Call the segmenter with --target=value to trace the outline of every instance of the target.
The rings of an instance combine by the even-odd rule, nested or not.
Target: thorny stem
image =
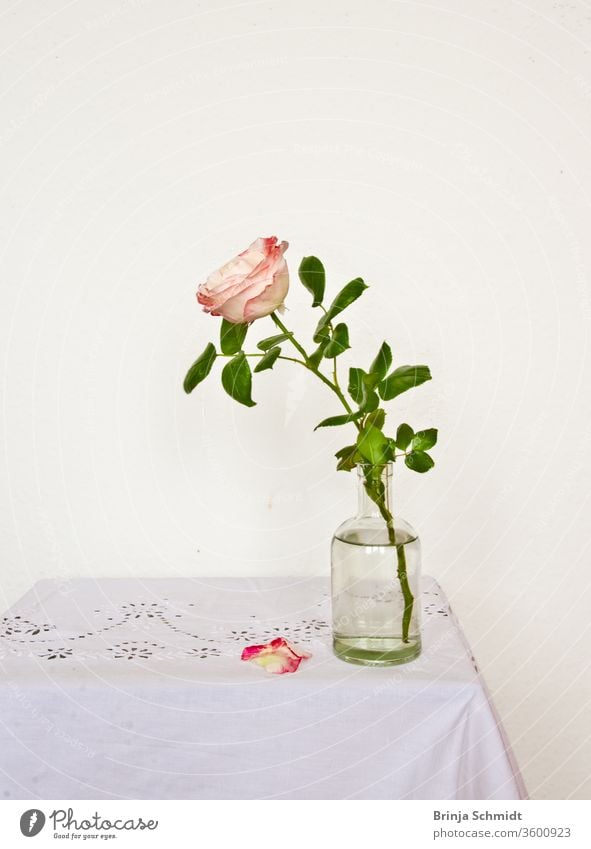
[[[397,575],[400,585],[404,603],[404,609],[402,623],[402,639],[407,644],[414,603],[414,597],[409,585],[404,544],[396,542],[396,535],[393,516],[387,505],[385,489],[380,477],[381,466],[370,466],[365,473],[365,485],[369,496],[376,504],[386,524],[390,544],[396,548],[397,558]],[[335,393],[349,414],[353,411],[342,391],[338,382],[336,357],[333,364],[333,382],[310,362],[310,358],[306,351],[275,313],[271,313],[271,318],[279,329],[287,335],[292,344],[301,355],[303,360],[280,356],[279,359],[289,360],[304,366],[314,374]],[[361,427],[359,422],[353,422],[359,431]],[[259,356],[258,354],[250,355],[245,356]]]
[[[384,485],[380,477],[382,466],[371,466],[366,469],[364,467],[365,484],[366,490],[369,496],[376,504],[387,526],[389,543],[396,548],[397,560],[397,576],[400,584],[404,605],[402,624],[402,641],[407,644],[414,603],[414,598],[409,583],[408,578],[404,543],[397,543],[393,516],[386,503],[386,493]]]

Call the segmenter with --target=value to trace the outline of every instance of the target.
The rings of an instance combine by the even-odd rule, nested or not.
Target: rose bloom
[[[204,311],[215,316],[221,316],[231,323],[247,323],[268,315],[282,306],[289,287],[289,275],[287,265],[283,255],[289,244],[284,241],[277,243],[277,237],[257,238],[246,250],[214,272],[210,274],[205,283],[199,286],[197,293],[197,301],[204,307]]]
[[[279,637],[266,644],[260,645],[248,646],[242,651],[241,660],[250,662],[260,666],[268,673],[275,674],[293,673],[297,671],[302,660],[306,660],[312,657],[311,653],[296,648],[283,638]]]

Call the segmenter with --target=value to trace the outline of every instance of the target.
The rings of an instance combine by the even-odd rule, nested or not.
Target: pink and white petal
[[[285,655],[280,649],[279,651],[262,654],[253,658],[251,662],[262,667],[267,672],[273,674],[280,674],[291,673],[297,671],[302,659],[298,657],[293,657]]]
[[[251,285],[249,276],[242,277],[237,274],[227,279],[227,284],[223,288],[211,289],[205,283],[198,288],[197,295],[198,302],[206,308],[206,311],[216,310],[221,306],[229,299],[238,295]]]
[[[251,243],[251,245],[242,253],[245,254],[251,251],[266,255],[277,245],[277,236],[272,236],[270,237],[259,237]]]
[[[283,262],[284,268],[280,270],[261,292],[246,302],[243,313],[244,317],[244,321],[251,321],[269,314],[283,305],[289,288],[289,275],[286,264]]]
[[[198,287],[198,291],[205,297],[215,302],[222,298],[232,297],[242,287],[246,285],[246,280],[251,274],[256,273],[257,268],[267,261],[270,253],[274,250],[277,241],[276,237],[257,239],[244,251],[208,276],[205,282]]]
[[[283,638],[279,637],[266,644],[246,647],[242,652],[241,659],[259,665],[271,674],[283,674],[297,671],[302,660],[312,657],[309,652],[298,650]]]
[[[249,275],[250,284],[258,284],[271,280],[279,270],[287,267],[283,255],[289,246],[288,242],[283,241],[266,252],[261,255],[261,260],[252,270]],[[276,241],[275,236],[272,241]]]
[[[287,645],[294,654],[302,659],[307,659],[311,658],[313,653],[294,647],[291,643],[287,643]]]
[[[271,650],[268,643],[262,645],[248,646],[243,649],[241,656],[241,660],[248,661],[264,653],[269,653]]]
[[[247,282],[242,290],[238,292],[224,301],[215,308],[214,314],[223,316],[228,321],[232,323],[243,323],[249,320],[245,318],[245,307],[251,297],[252,287]]]
[[[266,645],[273,651],[283,647],[289,645],[286,639],[282,637],[276,637],[267,644]]]
[[[249,276],[263,262],[267,255],[267,253],[262,245],[258,248],[253,247],[259,242],[265,241],[259,238],[250,247],[209,275],[205,283],[206,288],[220,291],[224,290],[230,285],[238,279],[243,279]]]

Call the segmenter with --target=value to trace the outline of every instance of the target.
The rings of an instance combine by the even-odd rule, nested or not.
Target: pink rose
[[[287,265],[283,255],[289,244],[284,241],[278,244],[276,237],[258,238],[249,248],[211,274],[205,283],[199,286],[197,293],[197,301],[204,307],[204,311],[216,316],[220,315],[231,323],[247,323],[268,315],[283,305],[289,286],[289,275]]]
[[[277,638],[266,644],[246,647],[242,652],[241,660],[250,661],[261,666],[268,672],[274,674],[291,673],[297,671],[301,661],[312,657],[311,653],[297,649],[283,638]]]

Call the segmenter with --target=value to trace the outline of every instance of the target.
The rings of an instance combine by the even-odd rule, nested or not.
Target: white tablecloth
[[[331,655],[329,584],[323,579],[205,579],[176,578],[139,580],[113,579],[38,582],[2,619],[0,635],[0,778],[2,797],[65,799],[104,798],[239,799],[514,799],[524,797],[524,789],[474,661],[438,583],[427,577],[423,593],[424,655],[406,666],[377,669],[345,664]],[[314,653],[295,674],[271,676],[255,665],[239,661],[244,645],[265,642],[279,634]]]

